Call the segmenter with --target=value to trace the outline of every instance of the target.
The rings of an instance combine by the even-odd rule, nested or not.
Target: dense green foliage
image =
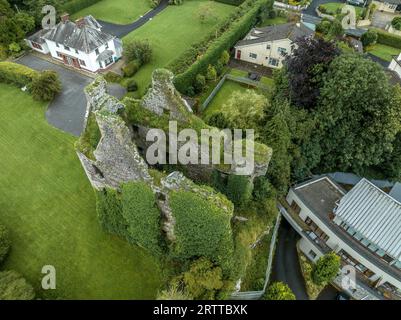
[[[153,253],[160,253],[159,239],[161,231],[160,224],[160,212],[156,206],[154,194],[149,186],[142,182],[132,182],[122,186],[121,190],[121,194],[114,190],[108,189],[97,193],[97,211],[102,226],[109,232],[123,237],[132,244],[138,244]]]
[[[379,29],[373,29],[377,32],[378,36],[377,42],[381,44],[388,45],[388,46],[396,48],[401,49],[401,37],[397,35],[389,33]]]
[[[125,78],[126,77],[131,77],[138,71],[141,66],[139,62],[140,61],[134,60],[129,62],[122,68],[122,70]]]
[[[294,294],[287,284],[280,282],[275,282],[269,286],[265,294],[265,299],[268,300],[296,300],[296,298]]]
[[[253,183],[251,179],[247,176],[237,175],[229,175],[226,190],[227,197],[236,205],[241,207],[246,205],[252,196],[253,187]]]
[[[361,40],[364,47],[367,46],[374,44],[375,44],[378,38],[378,35],[376,31],[371,29],[362,35]]]
[[[32,300],[35,298],[35,294],[33,288],[21,275],[14,271],[4,271],[0,273],[0,300]]]
[[[77,12],[83,9],[93,5],[103,0],[70,0],[61,6],[61,10],[70,14],[72,14]]]
[[[11,246],[11,242],[9,236],[8,230],[2,225],[0,223],[0,265],[2,264],[9,252]]]
[[[215,0],[215,1],[223,3],[232,5],[236,5],[236,6],[241,4],[245,1],[243,0]]]
[[[10,83],[21,87],[29,85],[33,80],[34,78],[38,76],[38,72],[28,67],[18,64],[10,62],[0,62],[0,82]]]
[[[30,91],[34,99],[42,101],[50,101],[54,99],[57,94],[61,92],[61,83],[58,77],[58,74],[54,71],[46,71],[41,72],[38,76],[34,78],[30,86]]]
[[[135,40],[133,41],[125,44],[124,47],[124,54],[127,60],[130,61],[138,61],[140,65],[147,64],[145,63],[151,62],[150,61],[152,57],[152,49],[148,40]]]
[[[170,204],[176,223],[174,231],[176,237],[176,241],[172,250],[173,257],[183,260],[191,258],[204,257],[217,264],[222,268],[224,274],[230,273],[232,266],[233,243],[231,227],[230,223],[231,217],[224,209],[216,206],[192,192],[182,191],[178,191],[170,193]]]
[[[396,17],[395,16],[391,22],[391,25],[397,30],[401,30],[401,17],[399,16]]]
[[[132,92],[137,90],[138,89],[138,85],[135,79],[128,79],[126,83],[127,91]]]
[[[339,271],[341,265],[341,261],[340,257],[333,252],[331,252],[319,258],[317,262],[314,266],[312,273],[312,278],[314,283],[318,285],[327,283],[333,280],[333,279]]]

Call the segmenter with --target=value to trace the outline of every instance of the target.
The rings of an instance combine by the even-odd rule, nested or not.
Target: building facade
[[[365,298],[374,299],[401,299],[401,203],[364,178],[348,192],[338,185],[326,175],[301,184],[291,188],[286,198],[279,205],[281,213],[301,236],[299,248],[311,261],[315,262],[323,255],[334,250],[341,258],[343,266],[351,266],[356,274],[356,288],[346,291],[353,297],[359,299]]]
[[[308,28],[302,23],[286,23],[288,24],[277,25],[261,28],[255,28],[251,30],[245,38],[237,43],[235,47],[235,58],[244,61],[273,68],[281,68],[286,55],[291,54],[295,40],[300,37],[308,37],[313,35],[313,31]]]
[[[107,69],[119,59],[122,57],[122,44],[121,40],[112,35],[103,32],[100,24],[91,16],[84,17],[74,22],[70,22],[68,14],[61,16],[61,22],[51,29],[43,29],[26,39],[26,41],[32,49],[41,53],[50,55],[52,58],[64,63],[65,65],[91,72],[96,72]]]

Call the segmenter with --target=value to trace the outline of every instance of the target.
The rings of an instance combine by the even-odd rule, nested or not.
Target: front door
[[[236,55],[236,59],[239,59],[240,61],[241,57],[241,50],[237,50]]]
[[[72,58],[72,63],[74,67],[79,68],[80,68],[80,66],[79,62],[77,58]]]

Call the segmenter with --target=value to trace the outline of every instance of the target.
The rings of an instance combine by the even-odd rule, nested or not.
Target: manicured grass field
[[[222,19],[230,14],[236,7],[212,1],[204,0],[185,1],[182,5],[176,6],[170,6],[152,20],[123,38],[124,42],[128,42],[137,39],[148,39],[152,47],[153,51],[152,61],[148,64],[142,67],[134,77],[137,81],[139,88],[139,94],[144,94],[151,80],[151,74],[154,69],[165,66],[176,58],[193,44],[206,37]],[[211,7],[213,13],[216,18],[208,19],[202,23],[197,15],[199,8],[207,3]]]
[[[398,55],[401,51],[401,50],[396,48],[381,44],[374,44],[376,45],[370,46],[367,50],[367,51],[376,56],[384,60],[389,62],[392,60],[392,56],[394,55]]]
[[[72,19],[76,19],[83,16],[91,15],[98,19],[118,24],[128,24],[138,19],[142,15],[151,9],[149,0],[103,0],[74,14]]]
[[[278,25],[287,23],[287,17],[285,17],[277,16],[277,17],[265,20],[260,23],[259,27],[262,27],[274,25]]]
[[[338,14],[336,13],[337,9],[341,8],[346,4],[340,3],[327,3],[322,5],[322,7],[326,8],[326,10],[328,10],[327,14],[334,15]],[[356,17],[361,16],[363,9],[362,7],[355,6],[351,6],[354,7],[356,12]]]
[[[0,222],[10,228],[12,240],[12,251],[3,268],[17,270],[27,277],[41,298],[87,299],[137,299],[154,298],[161,281],[161,271],[158,262],[140,248],[129,245],[124,241],[104,233],[99,225],[96,214],[94,193],[77,158],[73,146],[75,138],[50,126],[44,118],[46,104],[35,102],[27,93],[8,85],[0,84],[0,161],[2,168],[0,175]],[[57,290],[43,291],[40,286],[42,277],[41,270],[44,265],[52,265],[56,267],[57,277]]]

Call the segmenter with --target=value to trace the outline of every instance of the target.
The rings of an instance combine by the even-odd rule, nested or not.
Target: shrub
[[[253,186],[252,182],[248,176],[234,175],[229,175],[227,185],[227,193],[226,191],[227,196],[236,206],[243,207],[248,203],[252,196]]]
[[[235,5],[236,6],[240,5],[245,1],[243,0],[214,0],[217,2],[223,3],[231,5]]]
[[[110,71],[104,75],[104,78],[107,82],[112,83],[120,83],[122,80],[122,76],[114,72],[112,72]]]
[[[274,191],[273,192],[273,187],[267,179],[267,178],[263,176],[258,176],[260,177],[256,177],[254,181],[253,198],[256,201],[262,201],[266,200],[269,196],[271,196]]]
[[[34,78],[38,76],[38,72],[32,69],[25,66],[10,62],[0,62],[0,82],[10,83],[22,87],[28,85],[32,82]]]
[[[61,91],[61,83],[56,72],[47,70],[42,72],[41,72],[39,76],[34,78],[30,86],[30,90],[32,94],[34,99],[44,101],[50,101],[54,99],[57,94]]]
[[[137,91],[138,87],[137,82],[133,79],[129,79],[126,84],[127,90],[127,91],[132,92]]]
[[[266,300],[296,300],[296,298],[294,294],[287,284],[280,282],[275,282],[269,286],[266,292],[265,297]]]
[[[21,51],[21,47],[18,43],[14,42],[10,44],[9,47],[9,51],[12,53],[19,53]]]
[[[232,269],[233,241],[230,220],[231,222],[232,212],[228,213],[223,209],[192,192],[184,191],[173,191],[170,195],[170,206],[176,223],[174,231],[176,240],[171,252],[172,256],[179,259],[184,260],[194,257],[205,257],[222,267],[223,273],[231,273]]]
[[[11,246],[11,242],[9,238],[9,234],[7,229],[4,226],[0,225],[0,266],[5,259],[9,252]]]
[[[401,17],[398,16],[398,17],[393,18],[392,22],[391,23],[392,26],[397,30],[401,30]]]
[[[78,150],[89,158],[94,159],[93,151],[95,150],[99,142],[101,137],[101,133],[97,123],[95,114],[90,112],[87,122],[85,130],[77,142],[76,145],[77,150]]]
[[[35,294],[33,288],[21,275],[14,271],[4,271],[0,273],[0,300],[32,300],[35,298]]]
[[[205,76],[199,74],[196,76],[195,87],[198,92],[202,92],[204,89],[206,85],[206,80]]]
[[[207,80],[212,81],[216,80],[217,76],[217,72],[215,68],[211,65],[209,65],[207,69],[206,78]]]
[[[96,208],[99,220],[101,225],[106,231],[110,233],[115,234],[121,237],[125,237],[127,232],[126,229],[126,224],[122,214],[122,206],[120,196],[116,190],[107,188],[104,190],[96,192]]]
[[[227,50],[224,50],[221,56],[219,61],[224,65],[227,65],[230,59],[230,56]]]
[[[155,197],[150,187],[145,182],[131,182],[122,186],[122,213],[127,225],[127,237],[130,242],[138,244],[153,253],[160,253],[159,240],[161,228],[160,223],[160,213],[156,205]]]
[[[216,127],[222,129],[230,128],[230,124],[222,112],[216,112],[211,115],[211,116],[207,118],[207,124],[208,124],[213,127]]]
[[[378,36],[377,41],[377,42],[381,44],[390,46],[396,48],[401,49],[401,37],[384,31],[378,29],[374,29],[377,33]]]
[[[368,30],[367,32],[362,35],[361,40],[364,47],[368,46],[372,44],[376,43],[377,39],[378,39],[378,35],[376,31],[372,30]]]
[[[125,77],[131,77],[139,70],[140,66],[140,62],[138,60],[134,60],[130,62],[124,67],[122,69],[124,76]]]
[[[312,276],[313,282],[318,285],[324,284],[330,282],[335,277],[338,272],[341,265],[340,261],[340,257],[333,252],[331,252],[319,258],[313,269]]]
[[[132,61],[135,60],[139,61],[140,65],[146,64],[147,63],[151,60],[152,54],[152,49],[148,40],[135,40],[126,44],[125,43],[124,52],[126,57],[128,61]]]

